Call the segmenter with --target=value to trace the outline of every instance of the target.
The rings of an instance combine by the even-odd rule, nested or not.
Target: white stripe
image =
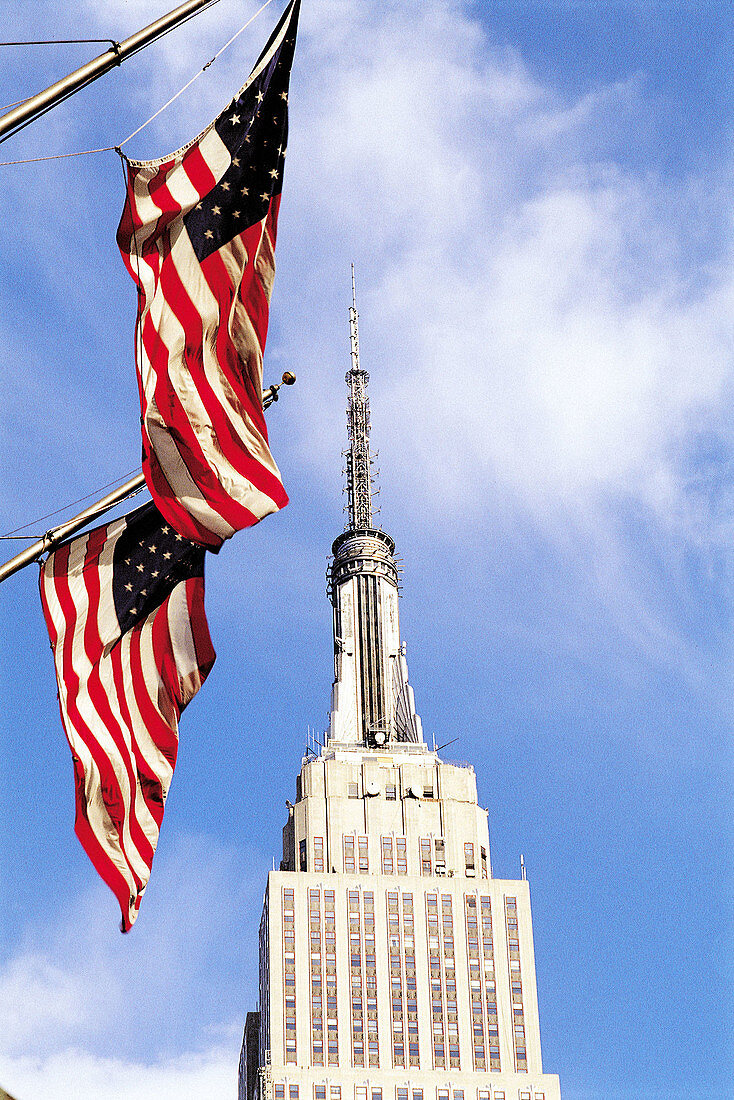
[[[131,636],[129,632],[121,638],[123,679],[125,696],[129,708],[136,741],[141,754],[152,771],[159,778],[165,795],[169,787],[173,773],[173,767],[161,751],[151,736],[138,704],[130,660]],[[150,699],[148,687],[145,683],[138,683],[139,688]],[[157,695],[156,689],[156,698],[149,701],[156,707]]]
[[[201,678],[191,626],[191,620],[189,615],[186,585],[180,583],[171,594],[168,607],[168,629],[178,675],[182,702],[182,706],[187,705],[201,687]]]

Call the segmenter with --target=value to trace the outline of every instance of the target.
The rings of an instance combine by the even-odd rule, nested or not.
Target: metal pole
[[[121,63],[130,56],[147,45],[186,18],[211,4],[214,0],[188,0],[186,2],[122,42],[116,44],[103,54],[77,69],[46,89],[0,117],[0,142],[34,118],[48,110]]]
[[[131,479],[65,523],[47,532],[42,539],[38,540],[0,567],[0,582],[29,564],[123,500],[139,492],[146,485],[144,475],[141,471]],[[296,380],[295,375],[289,372],[285,372],[280,383],[271,386],[263,392],[263,407],[267,408],[272,403],[278,400],[278,391],[282,385],[293,385]]]
[[[0,567],[0,582],[35,560],[42,554],[46,552],[124,499],[145,487],[145,476],[141,472],[133,478],[65,523],[49,531],[39,540]]]

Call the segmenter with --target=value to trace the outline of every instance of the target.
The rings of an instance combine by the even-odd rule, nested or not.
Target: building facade
[[[347,471],[349,522],[334,544],[327,584],[334,614],[334,676],[329,727],[321,749],[303,758],[284,830],[281,869],[269,873],[260,928],[259,961],[259,1013],[248,1013],[240,1067],[240,1100],[561,1100],[558,1076],[543,1073],[528,882],[493,878],[486,811],[478,803],[474,768],[447,763],[424,741],[399,632],[398,579],[393,540],[373,524],[367,373],[360,368],[356,304],[350,312],[352,366],[346,377],[349,387]]]

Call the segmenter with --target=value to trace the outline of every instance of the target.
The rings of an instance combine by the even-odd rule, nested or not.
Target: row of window
[[[522,977],[521,968],[519,942],[518,914],[516,897],[507,896],[505,900],[505,912],[507,941],[510,964],[510,978],[513,1024],[513,1037],[516,1072],[524,1072],[528,1071]]]
[[[338,1085],[316,1084],[313,1088],[313,1100],[347,1100],[347,1096],[352,1094],[352,1089]],[[353,1090],[354,1100],[387,1100],[392,1097],[392,1090],[384,1090],[378,1086],[356,1085]],[[301,1091],[305,1100],[309,1090],[305,1088],[301,1090],[298,1084],[275,1083],[274,1088],[274,1100],[301,1100]],[[395,1100],[427,1100],[433,1092],[419,1088],[396,1087],[394,1094]],[[476,1100],[514,1100],[515,1092],[503,1089],[476,1090]],[[462,1089],[436,1088],[435,1093],[435,1100],[469,1100],[469,1095]],[[545,1092],[525,1090],[520,1089],[517,1094],[517,1100],[545,1100]]]
[[[406,837],[382,836],[380,840],[381,872],[385,875],[408,875],[407,842]],[[446,874],[445,839],[428,837],[419,839],[419,862],[421,874],[425,876]],[[370,872],[368,836],[343,836],[343,869],[345,873],[357,873],[366,874]],[[318,836],[313,838],[312,871],[320,873],[325,871],[324,850],[324,837]],[[464,856],[465,874],[469,877],[474,877],[478,874],[474,842],[467,842],[464,846]],[[307,841],[303,838],[299,843],[299,870],[308,871]],[[484,846],[479,847],[481,877],[486,879],[488,875],[487,852]]]
[[[285,888],[282,896],[283,915],[284,1003],[284,1042],[286,1063],[296,1063],[296,999],[294,890]]]

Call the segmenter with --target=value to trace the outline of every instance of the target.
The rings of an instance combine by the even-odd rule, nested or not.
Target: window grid
[[[405,976],[405,1000],[407,1015],[407,1026],[408,1060],[410,1066],[420,1066],[418,1023],[416,959],[415,954],[414,920],[413,897],[412,893],[405,892],[402,900],[403,914],[403,929]]]
[[[501,1071],[498,1016],[496,990],[491,901],[490,896],[481,896],[481,921],[482,951],[484,963],[484,978],[489,1064],[490,1071]]]
[[[407,875],[408,871],[407,866],[407,843],[405,837],[396,837],[396,855],[397,871],[398,875]]]
[[[335,891],[324,890],[324,952],[326,975],[327,1052],[329,1065],[338,1065],[339,1058],[338,1041],[337,994],[335,904]],[[337,1100],[332,1088],[332,1100]]]
[[[460,1068],[458,1029],[458,1015],[456,985],[454,937],[453,922],[452,899],[451,895],[441,894],[442,922],[443,956],[444,964],[449,1064],[452,1068]]]
[[[421,874],[429,876],[432,874],[432,855],[431,851],[432,845],[430,838],[420,838],[419,845],[421,869]]]
[[[322,958],[321,898],[319,889],[308,889],[309,905],[310,970],[311,992],[312,1061],[315,1066],[324,1065],[323,989]]]
[[[374,892],[364,891],[363,895],[364,917],[364,936],[365,984],[367,1019],[368,1064],[375,1067],[379,1066],[378,1018],[377,1009],[377,988],[375,942]]]
[[[355,873],[355,836],[343,836],[344,865],[344,873]]]
[[[508,951],[510,962],[510,990],[512,1010],[513,1044],[516,1072],[528,1072],[523,991],[519,943],[517,898],[505,896],[505,914]]]
[[[369,872],[369,861],[368,836],[360,836],[358,839],[358,848],[359,872],[363,874]]]
[[[352,1033],[352,1066],[364,1066],[364,1034],[362,948],[361,928],[360,891],[348,891],[348,922],[350,973],[350,990]]]
[[[467,962],[471,1011],[471,1027],[474,1070],[485,1071],[487,1067],[487,1061],[484,1006],[482,992],[482,982],[477,899],[475,895],[464,894],[465,909]]]
[[[283,888],[282,895],[284,981],[284,1042],[286,1063],[296,1063],[296,1002],[295,935],[294,889]]]
[[[394,875],[393,838],[383,836],[381,839],[381,853],[382,873],[385,875]]]
[[[314,837],[313,843],[314,851],[314,857],[313,870],[316,872],[324,872],[324,841],[323,837]]]
[[[446,1064],[445,1049],[444,1008],[439,922],[438,895],[426,893],[426,909],[429,952],[428,951],[429,981],[431,992],[431,1027],[434,1068],[444,1068]]]

